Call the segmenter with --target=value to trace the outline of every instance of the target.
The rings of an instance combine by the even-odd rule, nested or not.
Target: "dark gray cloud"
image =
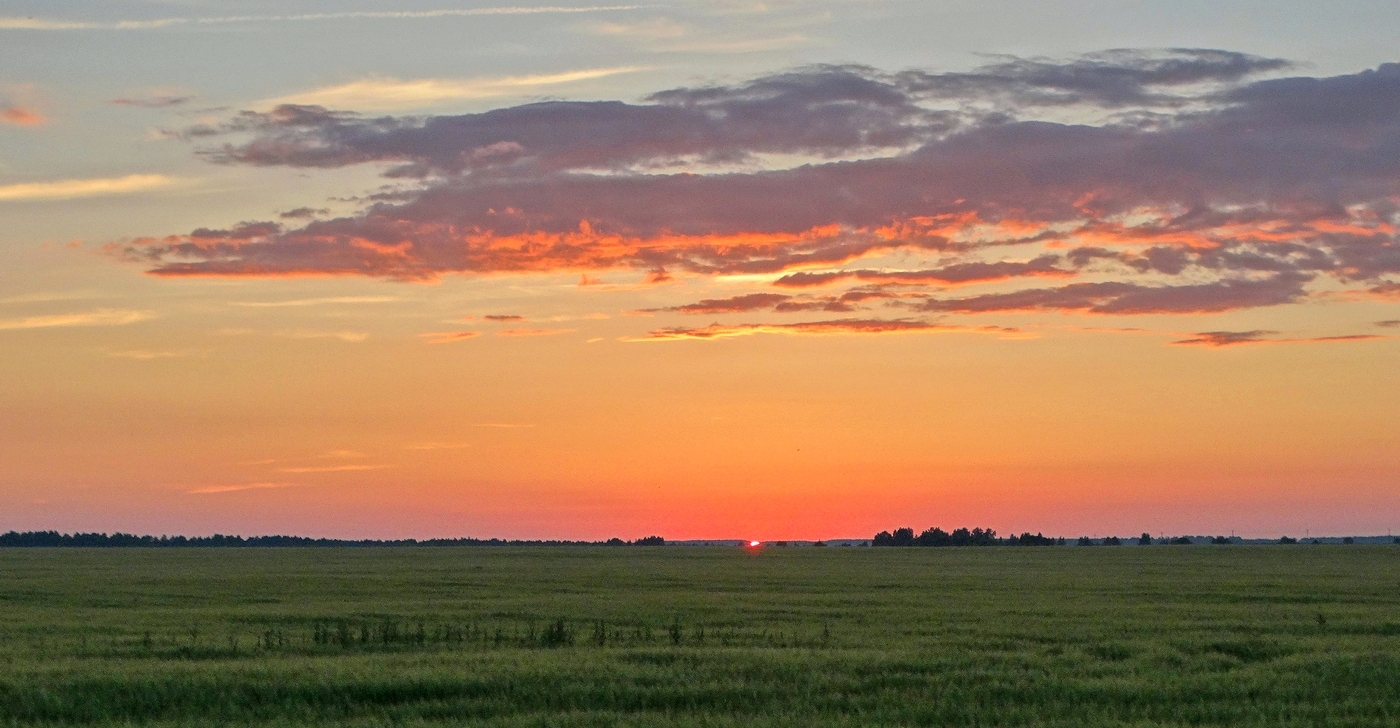
[[[1179,105],[1201,95],[1183,87],[1236,81],[1251,75],[1290,68],[1291,64],[1285,60],[1214,49],[1172,49],[1154,52],[1135,49],[1118,49],[1085,55],[1069,61],[1010,57],[967,73],[933,73],[910,71],[897,75],[902,87],[919,94],[956,100],[973,99],[1000,100],[1014,107],[1089,104],[1113,108],[1129,106]]]
[[[1216,348],[1252,344],[1307,343],[1338,343],[1380,340],[1388,337],[1371,334],[1359,334],[1298,338],[1276,338],[1278,331],[1252,330],[1250,331],[1218,331],[1202,332],[1192,335],[1190,338],[1169,342],[1174,345],[1201,346]]]
[[[643,336],[628,340],[638,341],[710,340],[759,334],[808,335],[842,335],[908,333],[985,333],[1006,335],[1019,333],[1019,329],[994,326],[959,326],[913,319],[839,319],[782,324],[749,323],[733,325],[713,324],[702,327],[670,327],[652,331]]]
[[[754,293],[719,299],[705,299],[695,303],[678,306],[644,310],[648,312],[672,312],[692,314],[708,314],[746,312],[769,309],[792,298],[786,295],[769,293]]]
[[[329,214],[330,210],[325,208],[298,207],[278,214],[279,218],[284,220],[307,219],[323,215]]]
[[[112,99],[109,103],[116,105],[121,105],[145,108],[168,108],[183,105],[192,100],[193,96],[184,96],[163,95],[143,98],[122,98]]]
[[[837,156],[860,150],[907,147],[956,127],[957,115],[923,108],[905,92],[860,67],[820,66],[767,77],[740,86],[674,90],[653,94],[645,103],[552,101],[458,116],[372,118],[310,106],[285,105],[266,113],[244,112],[224,127],[200,127],[186,132],[194,137],[251,131],[252,141],[204,150],[207,158],[220,163],[330,167],[369,162],[398,162],[392,177],[491,172],[516,176],[563,170],[605,170],[635,165],[656,166],[691,157],[708,162],[741,162],[760,152]]]
[[[1252,330],[1248,331],[1213,331],[1196,333],[1189,338],[1170,342],[1175,345],[1195,345],[1213,347],[1221,347],[1253,343],[1259,343],[1268,341],[1267,337],[1275,335],[1280,332],[1265,330]]]
[[[268,113],[243,113],[221,128],[192,130],[191,135],[248,134],[206,154],[221,163],[329,167],[366,162],[391,162],[390,175],[418,177],[422,187],[373,197],[358,214],[294,225],[262,222],[114,245],[116,254],[147,263],[158,275],[361,275],[424,281],[447,273],[649,271],[659,281],[676,272],[699,274],[783,274],[777,285],[791,289],[852,280],[867,286],[837,295],[769,298],[764,311],[852,310],[864,301],[899,297],[928,311],[1054,310],[1099,313],[1209,312],[1301,301],[1319,276],[1390,298],[1400,269],[1400,63],[1337,77],[1254,79],[1254,74],[1284,70],[1285,62],[1223,51],[1176,50],[1160,52],[1112,51],[1060,62],[1009,58],[967,73],[885,72],[861,66],[813,66],[732,85],[672,89],[640,102],[547,102],[459,116],[370,118],[321,108],[285,106]],[[742,161],[773,153],[806,155],[815,161],[788,168],[706,173],[661,172],[674,160]],[[1066,124],[1039,118],[1037,109],[1070,104],[1153,116],[1153,123]],[[926,288],[1045,277],[1092,278],[1057,287],[946,297]],[[854,260],[896,250],[938,255],[946,264],[909,270],[843,269]],[[998,114],[967,110],[990,99],[1004,106]]]
[[[884,271],[863,269],[822,272],[801,272],[785,275],[774,282],[781,287],[798,288],[818,286],[845,279],[882,283],[927,284],[957,284],[993,281],[1026,276],[1071,276],[1073,271],[1058,267],[1062,260],[1059,255],[1043,255],[1029,261],[972,262],[953,264],[936,269],[908,271]]]
[[[974,313],[1018,311],[1075,311],[1099,314],[1158,314],[1207,313],[1283,304],[1300,300],[1305,295],[1304,286],[1311,279],[1299,274],[1289,273],[1258,280],[1231,279],[1199,284],[1169,285],[1148,285],[1124,282],[1075,283],[1060,287],[1033,289],[949,299],[930,298],[917,307],[924,311]]]

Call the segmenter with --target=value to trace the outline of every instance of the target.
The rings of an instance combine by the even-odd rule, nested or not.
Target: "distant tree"
[[[891,533],[887,531],[881,531],[874,536],[871,545],[876,546],[889,546],[893,545],[893,537]]]
[[[917,539],[918,546],[935,547],[940,547],[952,545],[951,536],[940,528],[934,527],[920,533]]]
[[[1011,543],[1024,546],[1043,546],[1064,545],[1064,538],[1057,539],[1052,537],[1045,537],[1042,533],[1031,534],[1028,532],[1024,532],[1018,537],[1012,536]]]
[[[1121,541],[1118,537],[1114,536],[1110,536],[1103,539],[1103,545],[1110,546],[1117,546],[1121,545]]]
[[[1289,536],[1284,536],[1279,539],[1278,544],[1296,544],[1298,543],[1297,539],[1288,537]]]
[[[606,545],[613,546],[619,546],[624,545],[627,543],[621,539],[617,537],[613,537],[606,541]]]
[[[1400,545],[1400,537],[1394,537],[1392,543],[1396,545]]]
[[[772,544],[778,547],[784,547],[788,546],[788,541],[777,541]]]
[[[1077,545],[1082,546],[1094,546],[1094,541],[1090,537],[1086,536],[1082,536],[1078,538]]]
[[[1215,545],[1227,545],[1231,543],[1230,537],[1220,536],[1216,536],[1211,539],[1211,543]]]
[[[905,527],[896,529],[892,536],[892,541],[891,545],[905,547],[914,545],[915,541],[915,536],[912,528]]]
[[[1350,545],[1355,543],[1354,538],[1349,536],[1348,537],[1344,537],[1342,543]]]
[[[826,547],[829,545],[823,541],[816,541],[811,545],[814,547]]]
[[[1192,545],[1193,543],[1192,538],[1185,536],[1182,536],[1173,538],[1168,542],[1172,545]]]
[[[1151,545],[1153,542],[1153,540],[1149,533],[1145,532],[1141,534],[1141,535],[1138,541],[1139,545]]]
[[[642,546],[661,546],[665,544],[665,540],[662,536],[652,536],[644,537],[633,541],[633,545]]]

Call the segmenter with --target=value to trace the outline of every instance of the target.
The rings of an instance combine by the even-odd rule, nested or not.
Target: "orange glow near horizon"
[[[798,44],[777,54],[649,54],[622,73],[567,82],[558,101],[515,95],[403,100],[359,109],[285,105],[299,79],[335,76],[335,54],[247,51],[227,64],[178,55],[216,78],[189,90],[129,76],[151,52],[132,44],[124,61],[28,66],[35,78],[92,72],[65,87],[15,78],[0,86],[0,128],[15,140],[0,153],[0,529],[387,538],[720,539],[759,550],[778,541],[869,538],[880,530],[975,527],[1053,535],[1400,534],[1400,179],[1393,164],[1400,116],[1400,66],[1388,61],[1279,83],[1316,66],[1195,45],[997,58],[970,68],[924,68],[925,43],[900,71],[844,62],[851,45]],[[83,50],[106,54],[131,39],[169,44],[198,25],[123,30],[94,21],[58,31],[0,28],[52,51],[94,33],[112,41]],[[362,58],[374,74],[434,72],[414,47]],[[461,22],[461,30],[565,21],[547,9]],[[373,23],[300,23],[346,35],[314,40],[356,49]],[[240,37],[268,43],[271,21],[249,21]],[[509,53],[482,55],[471,63],[524,63]],[[245,74],[248,57],[278,73]],[[796,11],[774,5],[744,22]],[[569,12],[628,14],[612,5]],[[508,41],[539,47],[537,31]],[[10,52],[16,68],[39,57]]]

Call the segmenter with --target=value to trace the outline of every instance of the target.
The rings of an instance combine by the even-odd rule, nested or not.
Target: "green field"
[[[759,556],[721,547],[194,549],[0,549],[0,725],[110,725],[871,726],[1400,726],[1400,546],[1297,546],[1058,548],[769,548]]]

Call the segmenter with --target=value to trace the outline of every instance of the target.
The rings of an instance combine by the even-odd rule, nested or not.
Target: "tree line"
[[[916,535],[914,529],[906,527],[888,531],[882,531],[874,536],[871,546],[906,547],[986,546],[1005,545],[1040,546],[1066,546],[1067,540],[1062,537],[1047,537],[1040,533],[1032,534],[1028,532],[1003,538],[998,537],[995,530],[978,528],[960,528],[947,532],[940,528],[930,528]],[[1139,537],[1122,539],[1112,536],[1096,539],[1085,536],[1079,537],[1075,544],[1079,546],[1120,546],[1126,541],[1134,541],[1139,545],[1193,545],[1199,541],[1189,536],[1163,537],[1154,538],[1148,533],[1142,533]],[[1216,545],[1226,545],[1244,543],[1243,539],[1233,536],[1217,536],[1213,537],[1199,537],[1200,541]],[[1298,544],[1298,539],[1283,536],[1275,542],[1281,544]],[[1353,544],[1356,539],[1346,536],[1340,542],[1344,544]],[[1392,537],[1392,543],[1400,546],[1400,537]],[[1316,539],[1312,539],[1313,544],[1321,543]]]
[[[461,538],[375,540],[371,539],[350,540],[278,535],[244,537],[235,535],[198,536],[194,537],[137,535],[124,533],[81,533],[63,534],[56,531],[40,531],[18,532],[11,531],[0,535],[0,547],[92,547],[101,548],[124,547],[379,547],[406,546],[572,546],[595,545],[618,546],[658,546],[666,544],[663,537],[650,536],[630,541],[614,538],[604,541],[537,540],[520,540]]]
[[[882,531],[874,536],[871,546],[908,547],[985,546],[1006,545],[1043,546],[1065,545],[1066,540],[1062,538],[1047,537],[1040,533],[1032,534],[1028,532],[1003,538],[998,537],[995,529],[972,528],[958,528],[948,532],[936,527],[928,529],[916,535],[912,528],[904,527],[889,531]]]

